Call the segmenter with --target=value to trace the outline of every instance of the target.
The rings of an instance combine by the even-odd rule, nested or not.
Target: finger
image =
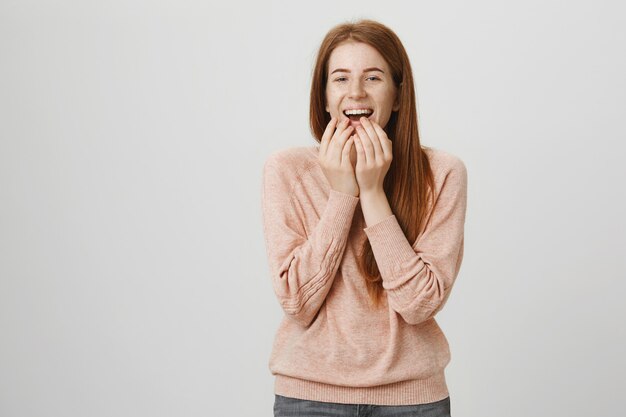
[[[366,161],[365,157],[365,153],[363,150],[363,145],[361,144],[361,140],[356,134],[352,136],[354,139],[354,147],[356,150],[356,169],[360,170],[362,165],[364,165]]]
[[[337,138],[339,138],[344,131],[349,127],[348,121],[349,120],[345,119],[340,121],[338,120],[337,122],[336,129],[331,135],[331,137],[328,144],[331,148],[335,146],[336,145],[332,142],[335,142]]]
[[[346,162],[351,165],[350,162],[350,153],[353,143],[353,139],[354,138],[350,137],[346,140],[345,146],[343,147],[341,163],[342,165],[346,163]]]
[[[324,129],[324,133],[322,135],[322,139],[320,142],[320,152],[325,152],[328,145],[328,141],[329,141],[332,134],[337,123],[337,119],[331,116],[330,121],[326,126],[326,129]]]
[[[393,149],[391,141],[384,130],[380,125],[375,122],[372,122],[373,127],[377,131],[381,146],[386,159],[392,158],[392,153]]]
[[[337,120],[339,120],[332,116],[330,121],[326,127],[322,137],[320,148],[320,154],[325,155],[329,141],[333,134],[335,130],[337,124]]]
[[[378,157],[383,158],[385,155],[383,150],[381,146],[381,142],[377,132],[372,123],[368,118],[362,117],[362,124],[367,133],[372,144],[372,149],[374,153],[373,158],[377,158]]]
[[[328,151],[328,153],[332,158],[336,160],[341,158],[341,153],[346,142],[349,137],[353,132],[353,127],[348,125],[345,129],[341,130],[338,129],[335,133],[329,144],[330,148]]]
[[[375,161],[375,155],[373,145],[371,140],[368,134],[362,126],[359,126],[357,129],[360,141],[362,147],[367,161]]]
[[[349,119],[345,119],[337,122],[337,128],[333,136],[341,134],[349,125]]]

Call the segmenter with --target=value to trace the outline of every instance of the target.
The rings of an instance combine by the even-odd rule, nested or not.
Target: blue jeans
[[[391,406],[385,405],[353,404],[347,404],[306,400],[287,397],[275,394],[274,411],[274,417],[310,417],[314,416],[325,417],[431,417],[450,417],[450,397],[434,402],[424,404]]]

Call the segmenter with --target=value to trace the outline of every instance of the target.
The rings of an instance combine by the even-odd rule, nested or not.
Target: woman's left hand
[[[377,123],[363,117],[360,119],[361,125],[356,128],[354,144],[357,154],[357,160],[355,168],[355,175],[361,194],[372,192],[383,192],[383,182],[392,160],[392,142],[387,136],[384,130]]]

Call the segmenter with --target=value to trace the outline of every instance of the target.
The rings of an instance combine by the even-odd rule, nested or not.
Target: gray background
[[[270,282],[261,224],[261,172],[266,155],[282,147],[315,145],[308,128],[308,97],[313,59],[324,34],[336,23],[365,16],[391,26],[404,43],[415,72],[422,143],[456,154],[466,162],[469,183],[465,259],[452,296],[437,319],[450,341],[452,360],[446,370],[454,416],[618,416],[626,377],[624,316],[626,221],[624,145],[626,12],[619,1],[432,1],[412,2],[337,1],[238,3],[159,1],[0,1],[0,416],[272,416],[273,377],[267,368],[271,345],[282,314]]]

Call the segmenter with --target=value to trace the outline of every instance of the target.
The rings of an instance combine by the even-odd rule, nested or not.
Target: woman
[[[450,416],[450,400],[443,370],[451,360],[448,342],[434,317],[447,302],[463,258],[467,184],[465,164],[456,155],[420,145],[412,73],[408,57],[398,37],[387,27],[370,19],[336,26],[324,38],[318,54],[311,87],[310,124],[319,146],[289,148],[273,152],[264,163],[262,196],[264,231],[273,288],[285,315],[276,335],[268,368],[275,377],[274,416],[344,415],[391,416]]]

